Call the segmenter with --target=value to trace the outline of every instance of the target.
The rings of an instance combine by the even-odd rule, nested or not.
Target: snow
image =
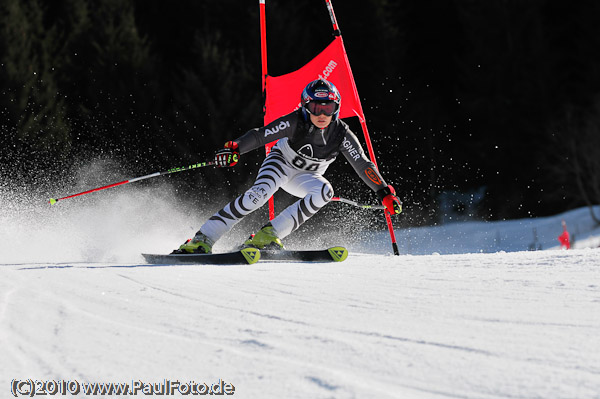
[[[387,232],[374,232],[368,240],[341,243],[352,249],[347,262],[321,264],[260,263],[252,266],[146,266],[138,253],[159,247],[159,252],[171,249],[205,217],[171,203],[172,199],[153,190],[117,191],[50,207],[3,191],[0,239],[0,397],[9,397],[13,379],[62,380],[84,382],[159,383],[165,380],[213,384],[221,380],[234,385],[237,398],[600,398],[600,230],[592,224],[587,208],[551,217],[490,223],[467,222],[396,231],[402,256],[391,256]],[[576,239],[574,250],[559,250],[557,238],[562,231],[562,219]],[[527,251],[535,226],[542,251]]]

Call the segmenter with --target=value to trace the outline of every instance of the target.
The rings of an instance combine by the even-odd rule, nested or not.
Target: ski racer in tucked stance
[[[215,155],[216,164],[221,167],[230,167],[236,165],[240,155],[263,146],[268,143],[279,140],[262,164],[254,185],[207,220],[193,238],[182,245],[172,253],[211,253],[213,244],[244,217],[264,205],[280,187],[300,199],[288,207],[244,243],[243,245],[260,249],[283,249],[282,240],[327,204],[333,196],[333,187],[323,175],[330,164],[342,153],[365,183],[376,192],[386,209],[392,214],[400,214],[402,207],[393,187],[385,182],[373,163],[365,156],[357,138],[350,130],[347,124],[338,118],[341,98],[337,88],[327,80],[315,80],[307,85],[301,95],[301,108],[274,121],[266,126],[251,130],[235,140],[227,142]]]

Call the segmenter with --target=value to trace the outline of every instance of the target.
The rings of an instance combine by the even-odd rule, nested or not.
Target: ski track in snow
[[[261,263],[249,266],[146,266],[139,264],[78,263],[0,264],[0,396],[7,398],[12,378],[62,379],[95,382],[160,382],[166,379],[214,383],[222,379],[235,385],[237,398],[600,398],[600,249],[448,255],[394,256],[352,254],[345,263],[311,264]]]

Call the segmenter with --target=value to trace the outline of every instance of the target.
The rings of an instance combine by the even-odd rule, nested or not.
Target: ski
[[[245,248],[237,251],[221,253],[201,254],[141,254],[149,264],[162,264],[166,265],[177,264],[198,264],[215,265],[238,264],[254,264],[261,258],[261,254],[259,250],[255,248]]]
[[[343,247],[333,247],[328,249],[316,250],[259,250],[255,248],[244,248],[238,251],[208,254],[141,254],[149,264],[162,264],[166,265],[177,264],[217,265],[238,264],[253,264],[261,260],[267,261],[288,262],[340,262],[345,260],[348,255],[347,249]]]
[[[261,250],[261,260],[268,261],[291,262],[340,262],[345,260],[348,256],[348,252],[346,248],[340,246],[319,250]]]

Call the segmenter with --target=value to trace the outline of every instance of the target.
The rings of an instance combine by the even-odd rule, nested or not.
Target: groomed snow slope
[[[165,252],[175,247],[207,217],[174,203],[167,190],[118,190],[50,207],[42,196],[20,195],[13,190],[0,193],[0,398],[10,398],[13,379],[60,380],[107,383],[160,383],[166,380],[212,384],[222,380],[233,385],[238,398],[600,398],[600,232],[590,222],[585,208],[550,218],[492,223],[468,223],[396,231],[402,256],[377,255],[391,250],[386,232],[376,233],[359,242],[342,242],[352,250],[348,260],[339,264],[303,264],[261,263],[250,266],[149,266],[141,264],[140,252]],[[576,250],[562,252],[556,249],[563,219],[577,236]],[[534,226],[544,251],[526,252]],[[337,242],[345,237],[322,236]]]
[[[7,398],[12,378],[76,380],[80,382],[161,382],[165,379],[213,383],[221,379],[234,385],[236,398],[599,398],[600,394],[600,249],[580,250],[451,255],[405,256],[354,255],[341,264],[292,264],[268,263],[249,266],[146,266],[134,264],[99,264],[73,263],[2,265],[0,272],[0,389]]]

